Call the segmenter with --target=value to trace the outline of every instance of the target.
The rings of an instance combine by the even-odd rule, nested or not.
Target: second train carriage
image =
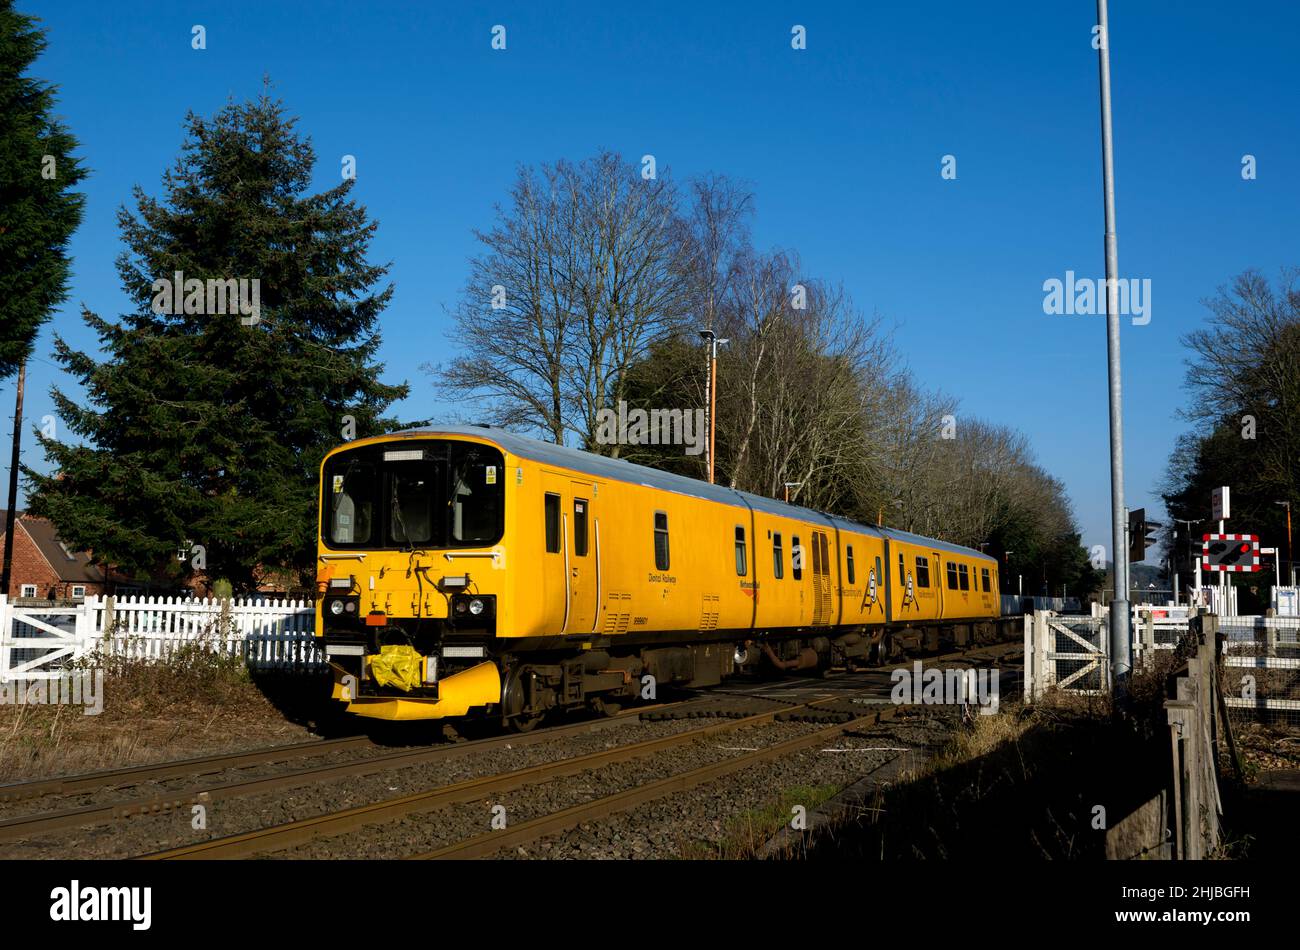
[[[492,715],[525,728],[550,709],[635,697],[647,675],[664,684],[711,685],[743,666],[764,662],[789,670],[884,655],[892,638],[935,638],[942,627],[959,631],[959,641],[999,615],[997,561],[975,550],[887,528],[869,527],[804,508],[484,426],[442,426],[360,440],[331,451],[322,464],[317,634],[335,672],[335,694],[355,714],[392,720]]]

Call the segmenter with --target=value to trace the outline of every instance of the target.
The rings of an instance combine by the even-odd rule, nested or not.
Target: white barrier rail
[[[0,596],[0,677],[53,678],[70,663],[96,652],[102,655],[138,660],[163,660],[186,646],[243,658],[255,669],[292,668],[302,670],[317,667],[326,661],[314,643],[314,604],[308,600],[275,601],[262,598],[236,598],[228,600],[133,596],[118,598],[93,596],[76,605],[26,605]]]

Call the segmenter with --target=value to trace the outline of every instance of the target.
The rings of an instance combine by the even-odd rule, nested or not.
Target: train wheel
[[[526,733],[531,731],[541,722],[543,717],[540,715],[529,716],[522,714],[509,718],[508,722],[510,730],[517,733]]]
[[[872,662],[877,666],[884,666],[888,664],[892,655],[893,651],[890,635],[887,632],[882,634],[881,639],[872,647]]]

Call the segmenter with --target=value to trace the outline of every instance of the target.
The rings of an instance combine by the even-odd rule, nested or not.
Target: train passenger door
[[[893,594],[893,570],[890,562],[891,550],[890,541],[884,538],[883,545],[884,554],[883,563],[883,583],[885,595],[885,619],[888,623],[894,619]],[[877,566],[881,564],[881,559],[877,557]]]
[[[813,625],[827,625],[830,621],[832,602],[829,549],[826,534],[814,531],[811,540],[814,589],[814,598]]]
[[[565,632],[571,634],[588,633],[593,630],[596,615],[599,579],[598,523],[594,511],[595,492],[592,483],[572,482],[569,509],[568,541],[571,553],[569,560],[570,590],[570,615]]]
[[[938,551],[931,551],[934,567],[931,572],[932,583],[936,586],[938,593],[938,611],[936,619],[941,619],[945,616],[946,596],[948,585],[946,567]]]
[[[571,517],[569,498],[570,493],[568,480],[561,476],[543,472],[543,549],[540,574],[542,602],[542,613],[544,628],[548,633],[562,633],[568,628],[571,596],[570,572],[571,546],[569,540]]]

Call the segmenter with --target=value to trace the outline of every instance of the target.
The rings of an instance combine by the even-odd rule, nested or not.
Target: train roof
[[[811,516],[839,529],[902,541],[931,548],[994,561],[992,557],[974,549],[888,527],[862,525],[836,515],[799,506],[633,463],[621,459],[603,456],[526,436],[495,426],[475,424],[471,425],[440,425],[402,430],[389,435],[405,437],[448,435],[463,435],[489,439],[511,454],[537,462],[584,473],[599,478],[635,484],[791,518],[807,519]]]

